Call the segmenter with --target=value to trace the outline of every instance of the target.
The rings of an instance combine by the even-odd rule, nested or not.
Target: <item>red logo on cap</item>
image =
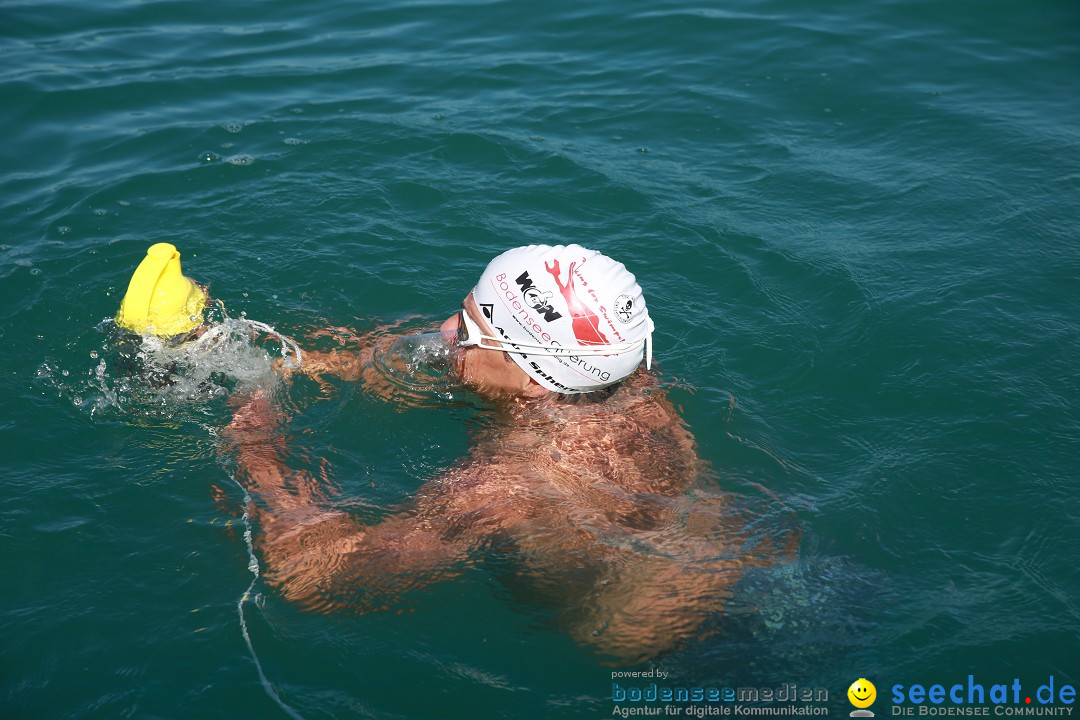
[[[568,280],[566,286],[562,283],[559,276],[560,270],[559,260],[555,260],[554,267],[549,267],[545,261],[545,269],[552,275],[568,306],[569,311],[572,317],[572,331],[580,344],[609,344],[599,327],[599,317],[578,298],[574,285],[574,269],[577,263],[571,263],[568,274]]]

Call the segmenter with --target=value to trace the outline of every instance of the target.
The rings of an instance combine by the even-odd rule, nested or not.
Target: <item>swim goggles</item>
[[[484,334],[475,320],[462,308],[459,312],[457,343],[460,348],[475,347],[495,351],[558,357],[599,356],[615,355],[640,349],[644,344],[647,369],[651,369],[652,351],[652,331],[654,327],[651,318],[648,321],[648,334],[643,338],[632,342],[567,347],[515,341]],[[495,344],[484,344],[484,340]]]

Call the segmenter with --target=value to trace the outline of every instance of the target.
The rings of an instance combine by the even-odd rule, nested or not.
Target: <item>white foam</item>
[[[233,394],[274,387],[281,379],[277,364],[296,370],[302,361],[302,352],[295,342],[266,324],[244,318],[225,318],[211,325],[196,339],[173,347],[155,336],[137,337],[119,332],[110,318],[99,326],[108,336],[103,346],[89,351],[90,358],[98,362],[83,373],[74,374],[50,361],[44,362],[38,370],[38,379],[55,388],[81,409],[95,415],[101,412],[178,417],[194,412],[204,416],[208,404],[219,402]]]

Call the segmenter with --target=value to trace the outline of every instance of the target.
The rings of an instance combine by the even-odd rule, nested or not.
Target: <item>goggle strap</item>
[[[648,319],[648,332],[645,338],[645,342],[646,366],[647,370],[651,370],[652,357],[653,353],[653,344],[652,335],[654,328],[654,324],[650,316]]]

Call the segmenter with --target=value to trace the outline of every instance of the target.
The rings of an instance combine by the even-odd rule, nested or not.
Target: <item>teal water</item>
[[[108,340],[99,323],[114,314],[131,271],[151,242],[175,242],[186,266],[235,316],[244,313],[299,338],[324,325],[368,326],[409,316],[438,321],[455,309],[490,257],[517,244],[576,242],[614,255],[638,275],[657,325],[656,360],[714,472],[703,480],[765,510],[761,523],[795,521],[803,533],[797,562],[747,575],[713,635],[656,661],[678,684],[828,687],[833,717],[851,710],[842,693],[858,676],[874,680],[881,698],[894,683],[1011,682],[1080,681],[1078,390],[1080,257],[1074,227],[1080,194],[1080,12],[1073,2],[703,3],[340,2],[6,2],[0,10],[0,386],[3,459],[0,546],[7,577],[0,598],[0,716],[14,718],[288,717],[283,705],[304,718],[611,717],[611,669],[556,629],[543,612],[479,570],[419,594],[404,612],[355,617],[305,614],[257,582],[241,616],[236,606],[251,583],[240,492],[216,436],[230,415],[225,397],[109,399],[119,380],[102,361]],[[323,467],[363,516],[376,517],[464,454],[481,409],[449,401],[402,412],[344,386],[321,402],[309,387],[293,426],[294,462]]]

